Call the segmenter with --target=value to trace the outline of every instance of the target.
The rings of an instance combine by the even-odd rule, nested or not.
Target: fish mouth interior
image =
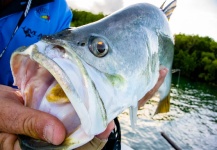
[[[23,97],[25,106],[39,110],[50,114],[58,118],[65,126],[67,133],[64,143],[71,148],[75,148],[90,141],[94,136],[104,131],[108,123],[107,114],[102,100],[93,82],[92,78],[94,74],[87,71],[91,68],[94,70],[94,68],[85,63],[71,48],[70,46],[57,44],[48,43],[44,41],[41,41],[26,48],[19,49],[12,55],[11,62],[11,66],[14,79],[14,85],[19,88]]]
[[[34,60],[28,55],[19,54],[15,55],[13,59],[17,62],[12,64],[13,69],[14,83],[20,90],[24,100],[25,106],[36,109],[41,111],[46,112],[58,118],[64,125],[67,131],[67,138],[71,134],[81,125],[81,121],[72,104],[69,99],[65,93],[64,88],[67,88],[61,85],[63,84],[58,82],[55,76],[46,68],[45,68],[47,64],[41,64]],[[51,45],[50,48],[45,51],[47,59],[53,62],[58,66],[57,62],[63,62],[62,65],[70,65],[67,61],[63,56],[65,51],[64,48],[58,45]],[[82,84],[83,80],[81,74],[76,67],[78,66],[72,64],[71,66],[67,66],[72,68],[71,73],[74,81],[73,86],[78,87],[80,91],[76,91],[82,93],[83,97],[84,99],[85,93],[84,89]],[[54,68],[50,68],[55,71],[55,66],[51,66]],[[50,58],[48,57],[52,57],[52,61]],[[62,77],[63,80],[66,77]]]

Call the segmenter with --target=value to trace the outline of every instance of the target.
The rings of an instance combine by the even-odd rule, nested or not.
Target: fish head
[[[119,115],[122,111],[131,106],[136,106],[138,102],[156,83],[159,75],[160,57],[166,47],[161,45],[163,37],[167,39],[169,45],[173,45],[173,41],[166,17],[160,9],[150,4],[140,3],[122,9],[96,22],[79,27],[67,29],[59,33],[49,36],[45,36],[38,42],[28,47],[19,48],[12,56],[11,61],[11,66],[14,79],[14,84],[17,85],[23,95],[26,106],[46,112],[50,113],[60,119],[66,127],[68,135],[64,143],[57,148],[63,147],[68,149],[72,149],[80,146],[91,140],[94,136],[104,131],[110,121]],[[171,65],[172,61],[167,64]]]

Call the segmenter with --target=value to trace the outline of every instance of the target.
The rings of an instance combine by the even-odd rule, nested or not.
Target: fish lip
[[[60,85],[65,85],[63,86],[65,87],[61,86],[64,91],[69,99],[77,114],[81,122],[80,128],[86,133],[90,140],[95,134],[92,133],[96,131],[94,127],[94,126],[100,129],[101,130],[98,134],[103,131],[106,127],[107,126],[107,122],[106,117],[105,117],[105,121],[103,118],[97,122],[98,126],[94,125],[93,124],[94,120],[91,120],[89,113],[84,103],[79,99],[79,95],[78,94],[74,88],[75,88],[71,82],[71,81],[66,73],[61,67],[57,65],[59,63],[57,63],[53,60],[46,54],[45,54],[43,50],[39,50],[40,43],[37,43],[33,45],[24,50],[24,49],[15,53],[23,55],[28,55],[31,59],[39,64],[49,71],[55,79]],[[73,59],[82,65],[80,58],[78,58],[77,54],[70,49],[66,44],[60,45],[58,44],[60,43],[50,43],[45,41],[41,41],[43,42],[47,45],[51,44],[55,46],[60,46],[63,48],[62,51],[64,54],[60,56],[62,56],[66,57],[70,59]],[[89,81],[88,85],[90,86],[94,86],[92,82],[89,78],[85,79]],[[104,109],[102,116],[107,116],[106,115],[105,109],[101,106],[100,106],[103,111]],[[85,72],[85,68],[81,66],[81,67]],[[28,146],[29,143],[31,146],[31,143],[26,142]],[[68,91],[74,91],[73,93]],[[37,142],[37,140],[31,140]],[[71,50],[70,54],[68,52]],[[54,74],[57,73],[57,75]],[[98,129],[97,132],[99,131]]]

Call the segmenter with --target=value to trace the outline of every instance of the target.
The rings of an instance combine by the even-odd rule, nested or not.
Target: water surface
[[[192,82],[184,78],[181,78],[178,87],[177,84],[178,80],[174,75],[171,91],[171,105],[170,112],[166,114],[160,114],[153,117],[153,114],[156,107],[156,103],[155,100],[151,100],[148,104],[145,105],[143,109],[139,110],[138,115],[137,125],[135,129],[131,129],[128,113],[128,111],[123,112],[119,117],[121,124],[122,138],[122,142],[128,145],[136,150],[169,150],[175,149],[161,136],[161,132],[164,132],[169,138],[175,142],[178,147],[185,150],[217,150],[217,88],[209,86],[205,84]]]

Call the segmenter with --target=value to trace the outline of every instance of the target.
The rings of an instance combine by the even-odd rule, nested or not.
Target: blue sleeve
[[[72,17],[72,13],[66,2],[63,0],[55,0],[58,1],[54,4],[56,5],[55,8],[57,9],[52,10],[59,13],[55,14],[57,15],[50,19],[54,19],[55,20],[50,21],[56,23],[56,31],[53,32],[58,32],[64,29],[69,28],[71,23]]]
[[[31,9],[14,36],[2,58],[0,58],[0,84],[12,86],[13,80],[10,68],[10,58],[12,53],[19,47],[24,46],[28,46],[40,40],[43,35],[49,35],[54,34],[60,31],[69,27],[72,19],[72,13],[65,0],[54,0],[54,1]],[[3,49],[9,41],[12,34],[19,19],[23,12],[18,12],[20,13],[12,14],[0,19],[0,54]]]

